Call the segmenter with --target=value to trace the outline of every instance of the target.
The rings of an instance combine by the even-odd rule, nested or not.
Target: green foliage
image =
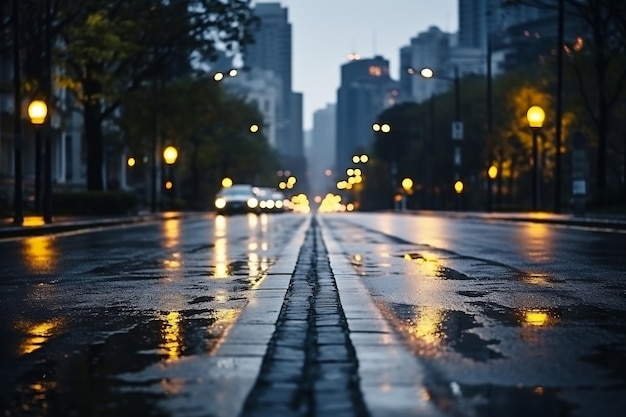
[[[84,192],[75,192],[53,193],[53,210],[56,215],[96,215],[100,216],[107,215],[123,215],[136,214],[137,210],[137,201],[134,195],[130,193],[117,191],[88,191]]]

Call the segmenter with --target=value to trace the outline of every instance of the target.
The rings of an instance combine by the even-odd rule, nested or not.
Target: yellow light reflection
[[[165,248],[170,248],[175,246],[179,244],[180,233],[181,223],[180,219],[169,219],[163,222],[164,244]]]
[[[35,237],[30,237],[22,240],[22,252],[23,258],[27,264],[38,272],[49,273],[56,267],[57,261],[57,251],[54,238],[50,236],[37,236]]]
[[[26,326],[26,337],[19,347],[19,354],[24,355],[29,354],[39,349],[53,336],[60,331],[62,322],[60,319],[54,319],[47,321]]]
[[[548,324],[550,320],[550,316],[546,312],[537,310],[532,310],[524,312],[524,323],[533,326],[544,326]]]
[[[180,328],[180,324],[182,320],[180,312],[173,311],[161,317],[163,324],[161,330],[161,335],[163,339],[163,343],[159,346],[163,349],[166,355],[166,361],[172,361],[180,358],[182,351],[183,344],[182,339],[182,333]]]
[[[226,233],[227,227],[227,222],[226,217],[222,215],[219,215],[215,217],[214,226],[214,234],[216,238],[224,237]]]
[[[164,264],[166,269],[171,270],[177,270],[181,268],[181,264],[180,257],[181,259],[181,254],[177,252],[177,253],[172,254],[172,259],[168,259],[164,260]]]
[[[222,237],[215,240],[213,255],[214,269],[213,274],[213,278],[228,278],[230,274],[229,273],[229,269],[227,253],[227,239]]]
[[[26,227],[41,226],[45,224],[45,223],[42,216],[25,216],[23,222],[23,226]]]
[[[248,213],[247,218],[248,229],[251,230],[252,230],[256,229],[259,223],[259,217],[252,213]]]
[[[411,322],[411,326],[408,330],[411,335],[418,339],[418,347],[420,354],[433,355],[437,353],[443,338],[441,327],[442,327],[443,314],[442,310],[426,307],[421,309]]]

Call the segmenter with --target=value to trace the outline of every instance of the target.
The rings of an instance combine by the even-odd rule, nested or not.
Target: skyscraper
[[[282,90],[277,105],[277,124],[276,128],[277,140],[277,149],[281,152],[295,148],[288,143],[291,136],[291,129],[290,122],[292,98],[292,27],[288,20],[288,9],[277,3],[257,3],[254,10],[255,14],[260,20],[260,28],[254,35],[254,43],[247,46],[244,59],[245,65],[250,68],[256,68],[273,71],[281,82]]]
[[[336,163],[336,172],[345,172],[346,168],[352,164],[352,157],[355,153],[367,151],[373,137],[372,125],[379,113],[386,108],[393,105],[401,100],[400,94],[399,83],[390,78],[389,69],[389,61],[380,56],[375,56],[374,58],[353,60],[341,66],[341,84],[337,92]]]

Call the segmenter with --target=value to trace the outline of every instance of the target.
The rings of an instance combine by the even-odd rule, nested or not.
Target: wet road
[[[598,416],[622,416],[626,407],[626,233],[527,223],[485,222],[478,220],[356,214],[350,217],[324,216],[324,230],[337,244],[337,250],[346,256],[379,307],[402,335],[411,350],[427,370],[424,381],[434,401],[441,401],[464,414],[484,416]]]
[[[345,313],[359,367],[363,398],[373,416],[421,414],[401,412],[400,402],[427,415],[508,416],[619,416],[626,407],[626,233],[527,223],[490,222],[439,217],[355,213],[317,216]],[[311,218],[300,215],[284,214],[273,216],[198,217],[49,237],[33,237],[0,242],[0,406],[4,416],[129,415],[236,415],[253,384],[285,294],[296,317],[300,310],[295,288],[285,293],[291,275],[301,263],[296,256]],[[361,290],[382,317],[380,330],[357,321],[369,313],[363,300],[352,297]],[[410,355],[402,370],[382,369],[393,362],[392,348]],[[433,405],[418,410],[411,402]],[[267,398],[280,397],[271,389]],[[401,343],[389,342],[395,336]]]

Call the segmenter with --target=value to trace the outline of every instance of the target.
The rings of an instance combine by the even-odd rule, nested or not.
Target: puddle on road
[[[482,362],[505,357],[489,346],[500,344],[498,340],[484,340],[477,334],[470,332],[472,328],[483,327],[473,316],[461,311],[436,309],[393,303],[386,312],[407,337],[409,345],[420,355],[437,356],[451,350],[469,359]]]
[[[45,339],[52,336],[54,329],[62,325],[51,322],[28,329],[27,336],[21,354],[30,356],[33,363],[13,384],[13,390],[0,394],[0,407],[9,415],[76,416],[99,415],[114,415],[118,417],[153,416],[168,415],[159,411],[156,403],[165,397],[140,388],[151,386],[159,381],[124,382],[118,379],[119,375],[140,371],[156,363],[176,361],[185,356],[206,354],[219,343],[224,327],[235,318],[234,310],[196,310],[163,312],[156,317],[146,318],[140,324],[131,325],[141,320],[136,317],[128,318],[128,330],[109,334],[102,342],[85,345],[80,344],[63,348],[42,349]],[[124,328],[123,319],[114,324],[110,323],[106,327]],[[89,320],[98,320],[95,315]],[[88,323],[84,323],[89,328],[93,326]],[[73,339],[65,342],[73,343]]]
[[[560,389],[537,386],[524,386],[510,387],[487,384],[485,385],[460,385],[463,398],[473,404],[476,417],[506,416],[511,417],[543,417],[566,416],[570,415],[574,407],[559,398]]]

